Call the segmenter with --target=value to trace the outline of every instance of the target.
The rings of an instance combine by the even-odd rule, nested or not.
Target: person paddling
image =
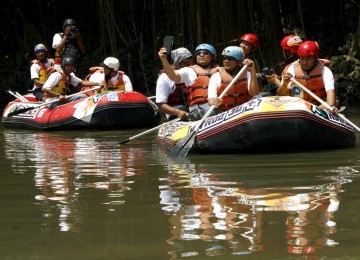
[[[213,105],[221,110],[219,112],[228,110],[235,106],[243,104],[259,93],[259,88],[254,63],[251,59],[246,59],[244,55],[241,47],[235,46],[229,46],[224,49],[222,53],[223,63],[223,67],[220,67],[218,72],[211,76],[209,84],[208,94],[209,100],[208,98],[209,105]],[[248,71],[242,75],[240,77],[222,99],[218,98],[225,89],[238,73],[244,64],[248,66]]]
[[[338,107],[339,103],[335,94],[334,77],[332,71],[321,62],[319,60],[320,49],[317,42],[308,40],[302,43],[297,50],[298,60],[294,62],[288,67],[283,75],[281,84],[277,91],[277,95],[284,95],[297,96],[317,105],[320,103],[310,95],[304,92],[301,87],[298,86],[289,79],[293,77],[301,84],[305,86],[317,96],[322,99],[323,99],[333,108],[332,112],[338,112]],[[323,108],[325,107],[321,106],[319,107]]]

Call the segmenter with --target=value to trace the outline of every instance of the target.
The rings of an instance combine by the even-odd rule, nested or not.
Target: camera
[[[274,71],[274,69],[266,67],[262,69],[261,76],[262,79],[266,79],[265,75],[266,76],[269,76],[277,73]]]
[[[72,29],[72,33],[77,34],[78,34],[79,31],[77,27],[76,26],[72,26],[71,31]]]

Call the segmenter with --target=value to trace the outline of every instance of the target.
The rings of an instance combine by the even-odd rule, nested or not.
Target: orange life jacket
[[[195,69],[194,70],[197,76],[197,77],[192,85],[187,87],[186,89],[188,102],[188,106],[192,106],[196,104],[202,104],[207,102],[208,92],[208,85],[210,77],[215,73],[218,72],[218,66],[214,67],[214,66],[207,70],[203,68],[198,65],[194,65],[189,68]]]
[[[117,80],[114,83],[110,80],[112,79],[104,80],[103,83],[107,88],[109,90],[121,91],[125,91],[125,84],[123,80],[123,75],[126,74],[122,71],[118,71],[118,76]],[[102,92],[106,91],[107,90],[102,90]]]
[[[305,87],[311,91],[321,99],[326,98],[326,94],[324,82],[322,78],[323,64],[320,62],[311,70],[309,74],[302,70],[299,61],[297,61],[293,63],[294,65],[294,69],[295,73],[294,77],[296,78],[298,82],[305,86]],[[318,105],[319,103],[313,97],[306,93],[307,92],[302,91],[300,95],[301,98],[310,102]],[[291,91],[291,95],[294,95],[294,91]],[[296,86],[296,84],[292,83],[292,86]]]
[[[228,110],[235,106],[240,105],[248,101],[251,97],[248,91],[248,89],[247,74],[245,72],[235,83],[230,89],[223,97],[222,101],[222,105],[218,108],[224,111]],[[221,85],[218,87],[217,92],[218,96],[222,95],[221,94],[230,83],[233,79],[233,75],[232,77],[222,66],[219,70],[221,78]]]

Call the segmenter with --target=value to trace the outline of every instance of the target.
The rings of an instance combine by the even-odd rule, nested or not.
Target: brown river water
[[[122,145],[117,144],[122,140],[146,130],[41,132],[0,128],[0,232],[0,259],[203,259],[207,258],[226,259],[359,259],[360,253],[360,142],[358,133],[356,147],[336,150],[265,154],[220,154],[214,155],[190,154],[183,160],[170,159],[166,150],[158,146],[155,140],[156,133],[152,133]],[[360,125],[360,114],[358,109],[349,112],[349,117],[355,124]]]

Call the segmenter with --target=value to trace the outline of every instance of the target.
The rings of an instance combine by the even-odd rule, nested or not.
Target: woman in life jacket
[[[242,104],[246,102],[259,93],[259,89],[254,62],[250,59],[246,59],[243,53],[243,48],[236,46],[228,46],[222,51],[223,67],[220,67],[218,72],[211,76],[209,84],[208,94],[209,100],[208,98],[209,105],[213,105],[223,111],[225,111]],[[231,89],[226,93],[222,99],[218,98],[225,89],[239,72],[245,63],[248,67],[247,72],[240,76],[238,80],[233,85]]]
[[[45,100],[43,92],[41,90],[42,87],[46,81],[48,77],[48,73],[50,68],[52,68],[54,64],[54,60],[49,58],[48,57],[48,51],[44,44],[40,43],[35,46],[34,51],[35,59],[31,61],[30,72],[31,78],[33,82],[33,87],[32,91],[34,96],[35,96],[38,101],[43,101]]]
[[[297,96],[318,106],[319,102],[311,96],[305,92],[298,86],[289,79],[293,77],[301,84],[311,91],[320,98],[325,100],[333,108],[332,112],[338,112],[338,107],[339,103],[336,99],[334,81],[334,76],[330,69],[321,62],[318,59],[320,51],[318,43],[314,41],[305,41],[298,47],[297,54],[300,58],[288,66],[282,77],[281,85],[277,91],[277,95],[286,95]],[[322,105],[320,108],[325,109]]]
[[[187,101],[186,98],[186,85],[183,83],[176,83],[170,79],[162,70],[156,82],[156,103],[160,111],[166,114],[167,119],[171,120],[177,117],[183,120],[186,120],[188,115]],[[171,52],[171,58],[173,62],[173,67],[175,70],[193,65],[193,54],[187,49],[183,47],[176,49]]]

